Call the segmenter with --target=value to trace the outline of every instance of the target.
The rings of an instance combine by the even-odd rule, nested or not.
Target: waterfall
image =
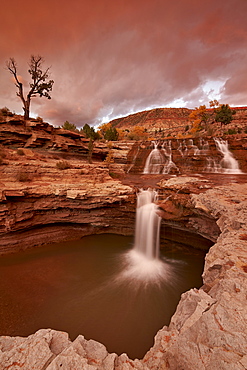
[[[114,280],[115,284],[130,284],[134,290],[146,288],[151,284],[151,286],[155,285],[159,287],[164,283],[171,286],[175,286],[178,281],[176,277],[175,272],[178,266],[176,261],[161,258],[159,257],[160,241],[160,231],[161,217],[157,215],[158,207],[155,203],[157,200],[158,195],[156,191],[150,189],[148,190],[141,190],[137,195],[136,223],[135,234],[135,239],[133,248],[123,255],[123,269],[119,273]]]
[[[193,139],[189,139],[189,141],[188,145],[191,150],[191,154],[194,155],[200,155],[200,151],[199,149],[194,143]]]
[[[163,151],[166,158],[167,158],[167,162],[164,165],[164,167],[162,173],[164,174],[168,174],[173,170],[178,173],[181,171],[179,169],[172,160],[172,150],[171,143],[170,139],[167,146],[165,141],[164,144],[163,142],[162,149]]]
[[[228,147],[228,143],[227,140],[225,141],[220,138],[215,138],[215,143],[217,148],[223,156],[219,164],[220,164],[221,172],[225,173],[234,174],[241,174],[242,172],[239,168],[238,162],[233,156]]]
[[[154,141],[156,142],[153,142],[154,148],[150,153],[146,161],[143,173],[146,174],[159,174],[161,171],[162,166],[164,162],[164,159],[159,149],[158,148],[158,142]]]
[[[136,225],[135,234],[135,240],[134,249],[144,255],[149,259],[154,259],[159,257],[159,243],[160,225],[161,219],[157,212],[158,206],[154,202],[157,198],[157,192],[152,190],[141,190],[137,195]]]

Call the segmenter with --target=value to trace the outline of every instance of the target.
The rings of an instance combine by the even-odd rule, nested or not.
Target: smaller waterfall
[[[222,159],[208,157],[207,159],[206,157],[207,163],[206,171],[209,172],[215,173],[232,174],[240,174],[244,173],[239,169],[239,165],[238,162],[230,151],[228,146],[228,142],[227,141],[220,138],[215,138],[214,141],[215,141],[216,149],[220,152],[223,157]]]
[[[215,138],[215,143],[218,150],[220,151],[223,156],[222,160],[220,162],[220,166],[222,170],[223,173],[236,174],[241,174],[242,172],[239,168],[238,162],[233,156],[228,147],[228,142],[223,140],[219,138]]]
[[[178,173],[180,172],[179,169],[172,160],[172,151],[171,142],[170,139],[167,146],[165,141],[164,144],[163,142],[162,149],[164,154],[167,159],[166,164],[165,162],[164,167],[162,173],[164,174],[168,174],[173,170]]]
[[[191,155],[200,155],[200,151],[198,147],[194,144],[193,139],[189,139],[188,145],[190,149],[191,153]]]
[[[154,141],[156,142],[153,142],[154,148],[150,153],[146,161],[143,173],[146,174],[160,174],[162,166],[164,162],[164,159],[159,149],[158,148],[158,142]]]
[[[155,259],[159,257],[159,243],[160,225],[161,219],[157,212],[158,208],[156,204],[154,203],[157,199],[157,192],[152,190],[143,190],[138,193],[137,198],[136,223],[135,240],[134,249],[144,255],[149,259]]]

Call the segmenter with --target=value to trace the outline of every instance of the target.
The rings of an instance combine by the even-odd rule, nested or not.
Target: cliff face
[[[36,151],[36,152],[53,155],[57,158],[69,159],[75,157],[82,160],[87,160],[89,151],[89,140],[83,134],[72,131],[56,128],[47,123],[36,120],[32,120],[25,122],[21,116],[16,116],[12,117],[0,117],[0,158],[1,156],[1,146],[14,149],[23,148],[29,148]],[[114,142],[111,149],[116,163],[126,163],[127,154],[134,143],[132,142],[126,143]],[[95,141],[92,152],[92,159],[101,161],[105,159],[109,152],[109,148],[107,143]]]
[[[0,218],[0,253],[11,252],[28,246],[37,245],[57,240],[75,239],[88,234],[107,232],[119,233],[125,235],[133,234],[134,222],[134,197],[132,188],[122,185],[120,181],[114,180],[109,174],[109,170],[105,164],[93,165],[74,159],[67,161],[71,167],[63,170],[57,168],[56,164],[62,162],[52,158],[47,158],[30,150],[25,154],[19,157],[12,153],[15,159],[4,159],[9,165],[1,165]],[[133,215],[131,223],[130,215]]]
[[[247,185],[234,183],[207,189],[205,180],[199,178],[177,177],[160,183],[160,187],[165,190],[169,188],[175,195],[179,190],[183,193],[185,188],[190,189],[189,199],[195,211],[205,217],[214,218],[220,230],[220,235],[214,245],[207,254],[203,277],[204,285],[199,289],[193,289],[183,294],[169,326],[161,329],[156,335],[154,345],[147,353],[142,360],[131,360],[125,353],[119,356],[114,353],[108,353],[104,345],[93,340],[87,340],[80,334],[72,343],[66,333],[48,329],[42,329],[26,338],[14,337],[0,337],[0,369],[5,369],[17,366],[25,370],[53,370],[63,367],[67,369],[89,368],[93,370],[111,370],[134,369],[143,370],[154,369],[187,370],[208,369],[212,370],[221,369],[234,369],[241,370],[247,368],[247,316],[246,299],[247,291],[246,287],[247,259],[246,249],[247,231],[246,217],[247,207]],[[160,203],[165,208],[166,201]]]

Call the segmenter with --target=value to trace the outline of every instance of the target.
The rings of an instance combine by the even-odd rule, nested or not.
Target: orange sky
[[[0,62],[2,69],[0,76],[1,89],[0,94],[0,108],[5,106],[18,113],[22,112],[21,102],[15,94],[16,89],[5,66],[5,61],[10,57],[14,57],[18,64],[18,72],[28,83],[27,63],[31,54],[44,56],[46,66],[51,66],[51,78],[55,80],[51,101],[41,97],[33,99],[31,105],[31,115],[43,117],[47,121],[56,125],[62,125],[66,119],[80,127],[86,123],[95,124],[134,112],[155,107],[170,106],[183,106],[191,108],[204,104],[208,105],[209,100],[216,98],[231,105],[247,105],[247,0],[114,0],[57,0],[29,1],[14,0],[5,2],[1,20],[0,47]]]

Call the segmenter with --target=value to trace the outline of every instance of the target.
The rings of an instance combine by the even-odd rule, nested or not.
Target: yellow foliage
[[[106,124],[101,124],[103,125],[99,126],[99,130],[101,134],[103,134],[109,129],[112,127],[111,123],[104,123]]]
[[[123,140],[125,137],[125,132],[121,129],[117,128],[118,136],[118,140]]]
[[[194,120],[192,127],[190,131],[191,133],[195,133],[201,129],[200,123],[201,125],[201,120],[199,119],[195,119],[197,120]]]
[[[105,160],[105,161],[109,166],[110,163],[114,163],[114,159],[112,149],[110,149]]]
[[[215,99],[209,102],[211,108],[214,108],[219,106],[220,105],[218,101]]]

